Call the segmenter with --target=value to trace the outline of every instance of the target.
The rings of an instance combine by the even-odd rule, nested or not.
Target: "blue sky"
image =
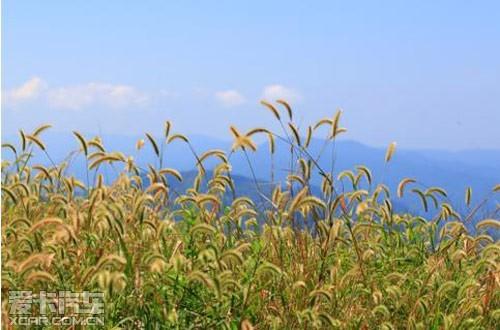
[[[91,134],[99,133],[136,135],[145,131],[160,132],[165,119],[173,120],[176,130],[189,134],[200,134],[229,139],[228,125],[234,124],[238,127],[271,126],[271,116],[257,102],[262,98],[286,97],[294,106],[299,123],[304,126],[320,118],[333,115],[338,107],[344,110],[343,124],[349,129],[347,137],[373,146],[384,146],[395,139],[402,148],[500,148],[500,54],[500,1],[146,1],[39,1],[7,0],[2,2],[2,135],[9,135],[21,128],[29,129],[48,121],[59,131],[79,130]]]

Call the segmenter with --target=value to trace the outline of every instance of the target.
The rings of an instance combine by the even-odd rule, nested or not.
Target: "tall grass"
[[[500,246],[489,234],[500,226],[498,219],[485,219],[478,223],[474,234],[468,232],[466,222],[447,200],[445,191],[436,187],[424,190],[414,178],[403,178],[397,190],[397,199],[408,193],[418,195],[425,210],[432,202],[438,210],[433,218],[426,219],[410,214],[397,214],[394,210],[392,192],[383,184],[376,185],[369,169],[363,166],[336,174],[332,157],[332,168],[322,169],[308,147],[313,136],[326,125],[330,144],[346,129],[340,127],[340,111],[332,118],[322,119],[302,133],[294,122],[290,105],[281,99],[275,104],[263,103],[281,124],[282,134],[259,127],[246,132],[231,127],[234,143],[230,151],[212,150],[197,155],[186,136],[172,133],[169,121],[160,140],[148,133],[136,146],[143,152],[153,152],[159,161],[144,168],[137,165],[134,159],[118,152],[107,152],[100,138],[87,139],[75,131],[76,145],[87,166],[84,183],[71,175],[67,167],[71,160],[56,165],[51,159],[41,137],[46,125],[29,134],[21,132],[20,145],[4,144],[5,152],[13,152],[14,161],[2,163],[2,293],[5,298],[9,290],[36,290],[104,291],[106,300],[105,320],[107,328],[224,329],[494,329],[500,322],[499,260]],[[266,135],[273,154],[276,140],[284,141],[290,149],[290,167],[286,182],[273,182],[272,194],[266,193],[254,177],[258,199],[240,196],[231,175],[230,157],[234,153],[244,153],[252,170],[251,154],[258,147],[252,140],[258,134]],[[185,191],[174,191],[171,180],[182,180],[181,172],[163,166],[164,146],[178,140],[186,144],[195,157],[198,174],[191,187]],[[111,167],[120,174],[114,182],[107,184],[101,170],[106,167]],[[32,164],[32,154],[43,151],[51,165]],[[322,177],[321,192],[313,194],[311,181],[314,176]],[[385,159],[389,163],[395,151],[395,144],[390,144]],[[7,320],[9,307],[5,299],[2,305],[3,320]],[[212,172],[205,169],[208,158],[217,161]],[[471,191],[466,191],[466,200],[469,204]],[[498,184],[491,193],[500,191]]]

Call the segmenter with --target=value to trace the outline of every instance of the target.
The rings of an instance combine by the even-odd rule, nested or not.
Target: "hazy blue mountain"
[[[333,172],[336,177],[341,170],[353,169],[358,165],[366,165],[373,173],[375,183],[382,182],[394,190],[402,178],[409,177],[417,179],[421,187],[438,186],[448,190],[450,200],[456,209],[465,214],[468,210],[464,202],[464,191],[469,186],[473,188],[473,206],[489,196],[489,202],[485,212],[491,214],[499,200],[491,194],[492,187],[500,182],[500,150],[437,151],[433,150],[403,150],[397,149],[390,163],[384,164],[385,149],[372,147],[348,140],[336,141]],[[147,140],[143,149],[139,152],[134,148],[137,140],[145,137],[137,136],[133,137],[127,136],[108,135],[103,137],[104,144],[108,151],[120,151],[127,155],[131,155],[141,164],[158,163]],[[195,159],[190,149],[184,142],[178,140],[163,147],[164,157],[163,166],[175,168],[188,173],[192,170]],[[47,131],[42,136],[51,157],[56,163],[64,159],[69,152],[77,150],[79,144],[71,134]],[[265,143],[258,146],[258,151],[248,153],[253,170],[259,181],[266,182],[270,181],[271,165],[271,158],[268,151],[268,147]],[[277,141],[276,152],[273,156],[275,173],[274,181],[283,181],[290,167],[290,148],[283,142]],[[239,151],[231,155],[230,159],[234,175],[239,175],[238,179],[242,184],[251,186],[253,182],[249,165],[243,152]],[[195,151],[199,154],[206,150],[216,148],[226,151],[230,150],[231,142],[203,136],[194,135],[189,137]],[[327,173],[331,170],[332,149],[329,143],[318,162],[319,166]],[[85,172],[85,162],[81,156],[72,161],[70,171],[79,177],[83,177]],[[416,211],[417,199],[410,195],[399,204],[399,208]],[[310,146],[310,154],[316,157],[325,145],[324,140],[312,139]],[[38,150],[34,158],[36,162],[47,163],[47,157]],[[3,142],[16,142],[18,137],[6,137]],[[103,170],[111,179],[114,171],[108,168]],[[319,186],[321,177],[313,177],[313,184]],[[10,158],[10,151],[3,150],[3,158]],[[342,189],[341,183],[337,182],[337,188]],[[210,168],[214,163],[205,165]]]
[[[500,153],[496,151],[485,152],[487,151],[476,152],[470,151],[449,153],[441,152],[398,150],[389,164],[384,164],[385,149],[374,148],[352,141],[339,141],[335,148],[334,176],[345,169],[352,169],[361,164],[365,165],[372,170],[376,184],[382,182],[388,185],[394,191],[400,180],[406,177],[415,178],[420,183],[420,187],[439,186],[447,190],[453,205],[462,213],[467,213],[464,201],[464,191],[469,186],[473,188],[473,203],[479,202],[484,198],[489,195],[494,185],[500,182],[500,161],[494,161]],[[260,150],[252,157],[252,164],[259,178],[269,178],[270,159],[266,146],[261,146]],[[276,169],[289,169],[289,151],[285,145],[280,147],[274,157]],[[235,171],[240,171],[243,175],[249,168],[246,159],[240,155],[232,160]],[[330,146],[318,162],[325,171],[331,170],[331,151]],[[324,144],[323,140],[313,140],[310,146],[311,154],[315,155],[319,153]],[[411,206],[416,205],[417,199],[408,197],[404,204]],[[495,204],[493,198],[490,198],[489,209],[493,208]],[[277,178],[282,178],[286,175],[286,171],[281,171],[282,175]],[[315,184],[319,184],[319,178],[315,178]],[[471,160],[476,155],[481,155],[477,159]],[[484,165],[481,160],[485,160]]]

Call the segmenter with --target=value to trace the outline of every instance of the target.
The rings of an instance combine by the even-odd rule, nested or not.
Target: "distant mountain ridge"
[[[385,183],[393,192],[402,178],[409,177],[414,178],[420,183],[420,187],[439,186],[448,191],[450,200],[458,211],[467,213],[464,198],[465,189],[470,186],[473,190],[473,205],[489,195],[490,200],[488,207],[490,212],[499,202],[498,197],[491,194],[492,188],[500,182],[500,150],[468,150],[460,151],[414,150],[397,149],[391,162],[386,165],[384,161],[385,149],[372,147],[351,140],[340,140],[335,142],[335,151],[334,176],[347,169],[354,170],[357,165],[366,165],[373,173],[375,183]],[[106,135],[101,138],[109,151],[119,151],[132,156],[141,164],[158,163],[147,141],[143,149],[138,152],[135,148],[137,140],[145,136]],[[194,169],[195,159],[190,150],[182,141],[176,141],[164,147],[164,167],[171,167],[185,172]],[[71,133],[56,133],[48,131],[41,135],[54,162],[62,161],[71,151],[78,148],[77,141]],[[266,182],[270,180],[271,159],[266,142],[258,146],[257,152],[249,152],[250,160],[255,174],[260,181]],[[281,141],[276,141],[276,152],[273,156],[276,181],[284,181],[290,166],[290,148]],[[189,137],[195,151],[199,154],[209,149],[230,150],[231,142],[203,136],[195,135]],[[231,155],[230,161],[234,175],[251,178],[251,172],[243,153],[239,151]],[[327,172],[331,170],[331,149],[329,145],[317,163]],[[82,177],[84,172],[84,162],[81,157],[72,163],[71,171],[77,176]],[[317,155],[324,145],[324,140],[312,139],[309,149],[312,155]],[[39,153],[34,160],[44,163],[48,163],[44,155]],[[18,142],[18,137],[7,137],[3,142]],[[312,177],[312,184],[320,186],[320,177]],[[417,201],[406,201],[406,205],[416,205]],[[3,150],[2,156],[9,158],[7,150]],[[112,175],[111,171],[106,170],[106,174]],[[207,163],[209,169],[213,164]]]

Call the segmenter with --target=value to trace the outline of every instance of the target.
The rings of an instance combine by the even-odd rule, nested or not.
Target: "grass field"
[[[117,152],[108,152],[99,138],[87,138],[75,131],[75,152],[62,164],[54,164],[43,142],[44,125],[30,134],[21,131],[19,144],[3,144],[3,152],[12,154],[12,161],[2,162],[2,309],[4,328],[8,328],[9,308],[7,297],[12,290],[83,291],[105,292],[104,328],[194,329],[495,329],[500,323],[499,257],[500,245],[492,238],[500,226],[496,213],[477,222],[473,234],[465,227],[481,205],[468,215],[459,215],[447,201],[447,192],[437,187],[423,188],[416,178],[403,178],[396,192],[389,191],[382,183],[376,184],[369,169],[362,166],[338,174],[334,168],[320,168],[316,159],[331,156],[337,136],[347,131],[340,126],[341,111],[301,131],[294,124],[292,110],[285,101],[262,103],[283,129],[278,133],[261,127],[245,132],[230,127],[235,142],[231,151],[213,150],[198,154],[191,146],[187,137],[175,133],[168,121],[161,138],[148,134],[136,144],[141,153],[155,153],[158,161],[145,168],[137,166],[133,158]],[[253,199],[239,195],[231,177],[230,157],[234,153],[244,153],[249,161],[256,146],[252,139],[261,134],[269,141],[269,157],[273,157],[276,139],[286,141],[290,149],[290,167],[287,182],[273,183],[272,194],[265,193],[258,179],[254,178],[258,197]],[[183,142],[192,154],[198,174],[188,191],[175,191],[169,187],[172,180],[183,180],[178,170],[163,167],[167,144]],[[436,207],[435,215],[427,219],[410,214],[395,214],[391,202],[405,194],[415,194],[421,199],[423,208]],[[322,156],[309,154],[308,145],[313,135],[327,132],[328,140]],[[88,170],[82,179],[71,176],[71,162],[86,161]],[[311,194],[310,181],[313,176],[322,177],[321,194]],[[102,173],[105,166],[119,174],[117,180],[107,185]],[[34,153],[46,153],[48,165],[34,164],[30,161]],[[396,149],[394,142],[389,147],[384,161],[389,164]],[[209,160],[218,162],[210,171],[203,165]],[[463,198],[470,205],[472,191],[467,189]],[[492,185],[492,196],[499,193],[500,185]]]

